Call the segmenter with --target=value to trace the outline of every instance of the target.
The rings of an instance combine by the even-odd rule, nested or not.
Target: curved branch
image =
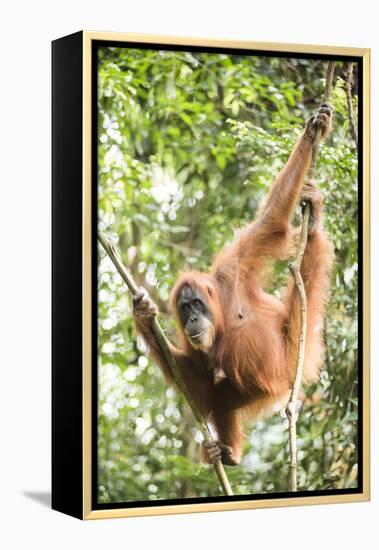
[[[152,329],[157,342],[162,353],[171,369],[172,375],[177,386],[181,390],[189,405],[207,444],[212,443],[213,439],[210,429],[198,410],[187,389],[182,378],[181,370],[174,356],[171,352],[168,341],[158,321],[155,317],[152,324]],[[123,264],[119,255],[113,244],[109,242],[103,234],[99,231],[98,239],[124,281],[132,295],[136,294],[139,288],[132,275]],[[233,494],[229,481],[222,463],[219,460],[214,466],[219,482],[224,494],[231,497]]]

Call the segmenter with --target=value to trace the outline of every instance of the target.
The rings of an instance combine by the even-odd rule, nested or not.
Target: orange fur
[[[171,305],[179,323],[179,350],[172,345],[172,350],[181,366],[184,379],[192,396],[203,414],[214,424],[221,442],[231,447],[234,460],[239,461],[243,442],[241,417],[256,418],[271,411],[275,403],[285,403],[294,377],[300,326],[299,301],[291,276],[281,301],[266,293],[263,287],[268,260],[287,258],[292,241],[290,218],[301,193],[303,182],[311,157],[312,141],[306,131],[296,146],[287,163],[275,182],[256,220],[238,233],[232,245],[221,251],[215,259],[209,273],[191,272],[182,274],[172,291]],[[323,356],[322,341],[322,326],[329,285],[329,273],[333,256],[330,244],[322,228],[322,208],[320,196],[315,192],[312,211],[317,224],[310,234],[301,269],[308,301],[308,331],[303,382],[310,383],[317,379]],[[176,305],[179,291],[185,284],[198,288],[212,315],[214,341],[211,350],[201,351],[192,347],[181,326]],[[142,324],[136,317],[137,327],[149,343],[155,358],[161,367],[168,381],[173,382],[170,370],[160,352],[147,326]]]

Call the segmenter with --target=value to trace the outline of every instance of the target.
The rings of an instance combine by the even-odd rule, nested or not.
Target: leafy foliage
[[[175,329],[167,303],[170,289],[181,269],[207,269],[215,253],[232,238],[234,229],[250,221],[297,139],[302,123],[316,107],[322,94],[325,64],[316,60],[117,48],[100,48],[98,60],[99,226],[120,248],[123,259],[141,285],[146,286],[162,312],[160,318],[169,338],[175,339]],[[166,385],[157,367],[149,361],[144,344],[136,339],[128,291],[103,251],[99,249],[99,428],[98,433],[99,467],[98,492],[100,502],[135,501],[220,495],[220,490],[212,468],[198,463],[200,435],[184,400]],[[339,61],[332,101],[335,111],[334,133],[320,150],[319,183],[324,192],[326,225],[335,245],[336,260],[326,326],[325,369],[318,384],[307,390],[298,425],[300,490],[354,487],[357,481],[357,219],[357,154],[349,130],[344,83],[345,65]],[[287,491],[289,474],[287,421],[282,412],[249,428],[243,464],[227,470],[235,495]],[[271,289],[275,293],[288,273],[286,263],[277,263]]]

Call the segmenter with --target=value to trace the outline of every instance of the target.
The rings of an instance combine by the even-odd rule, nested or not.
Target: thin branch
[[[152,323],[152,330],[161,351],[171,370],[175,382],[177,386],[183,394],[187,401],[202,433],[206,443],[213,443],[213,437],[207,424],[199,412],[183,381],[180,367],[170,349],[169,343],[156,317]],[[139,288],[131,274],[123,264],[119,255],[113,244],[109,242],[103,234],[99,231],[98,239],[124,281],[132,295],[136,294]],[[222,463],[219,461],[213,465],[224,494],[228,496],[232,496],[233,492]]]
[[[168,314],[168,306],[167,301],[162,299],[159,294],[159,289],[147,281],[144,275],[138,272],[138,265],[140,261],[141,232],[139,225],[133,220],[131,223],[131,231],[129,234],[126,230],[120,237],[119,243],[121,262],[126,256],[122,249],[128,247],[128,243],[131,237],[132,246],[133,245],[136,251],[134,256],[128,265],[128,269],[134,280],[137,286],[146,288],[158,307],[160,313]]]
[[[308,179],[312,181],[315,176],[318,158],[320,141],[321,139],[322,131],[323,130],[319,129],[315,137],[313,145],[312,154],[312,158],[310,167],[308,171]],[[327,69],[326,80],[324,92],[323,102],[328,102],[330,96],[333,79],[336,62],[329,62]]]
[[[297,421],[296,414],[296,405],[301,385],[304,360],[307,329],[307,303],[305,290],[301,274],[301,265],[307,242],[310,211],[310,206],[308,202],[304,208],[299,247],[294,261],[289,264],[289,268],[294,279],[295,286],[299,294],[300,308],[300,330],[295,377],[290,396],[286,409],[289,425],[290,463],[290,491],[297,492],[297,448],[296,425]],[[315,175],[322,130],[318,130],[316,134],[313,146],[311,164],[308,173],[308,179],[313,180]],[[336,62],[329,62],[327,68],[326,81],[323,102],[328,102],[330,96]]]
[[[290,451],[290,491],[297,491],[297,451],[296,428],[297,419],[296,416],[296,405],[301,385],[305,351],[305,346],[307,331],[307,303],[305,290],[300,270],[301,264],[307,241],[310,210],[309,204],[307,204],[304,210],[303,217],[300,240],[300,245],[295,260],[288,265],[294,280],[296,288],[299,294],[300,304],[300,330],[295,379],[292,387],[289,401],[286,408],[286,412],[289,423]]]
[[[352,95],[352,89],[353,67],[353,62],[349,62],[347,68],[345,85],[346,91],[349,118],[351,130],[352,135],[357,148],[358,146],[358,135],[356,121],[355,121],[353,104]]]

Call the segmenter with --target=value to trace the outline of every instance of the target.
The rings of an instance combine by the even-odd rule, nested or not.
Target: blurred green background
[[[169,291],[181,269],[207,269],[215,253],[232,238],[234,229],[253,219],[258,206],[291,151],[306,118],[320,105],[327,62],[319,60],[116,48],[103,48],[98,53],[99,228],[121,249],[122,258],[140,284],[146,287],[161,310],[160,320],[170,338],[175,341],[175,327],[168,308]],[[182,398],[166,385],[158,368],[148,358],[143,342],[136,338],[129,293],[104,251],[99,248],[99,350],[98,499],[104,503],[222,495],[213,468],[199,463],[200,433],[195,429],[192,415]],[[299,490],[351,488],[357,486],[357,152],[350,132],[344,83],[347,64],[338,61],[331,101],[334,108],[334,130],[320,151],[318,180],[325,196],[325,224],[335,246],[336,258],[325,330],[326,351],[325,366],[318,384],[307,389],[298,424]],[[239,468],[226,468],[235,494],[251,494],[287,491],[289,472],[287,419],[280,410],[273,417],[248,427],[244,457]],[[288,271],[286,261],[277,263],[270,290],[276,294]],[[356,66],[353,102],[357,110]]]

